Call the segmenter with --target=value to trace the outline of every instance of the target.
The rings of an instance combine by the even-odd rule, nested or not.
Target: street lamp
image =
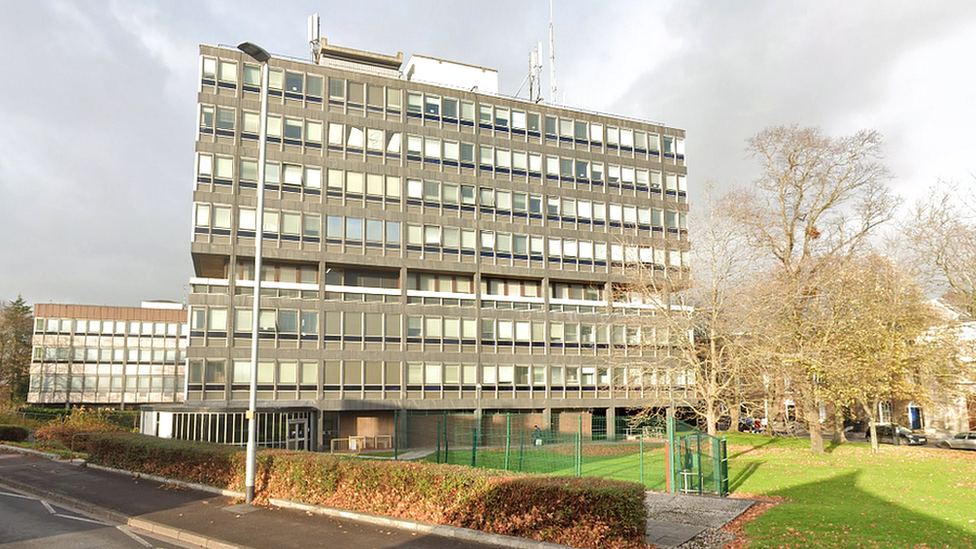
[[[253,310],[252,314],[251,359],[249,385],[249,404],[246,416],[248,420],[248,431],[246,465],[246,479],[245,488],[247,504],[251,504],[254,500],[256,469],[256,401],[259,337],[259,325],[263,237],[263,222],[268,104],[269,72],[268,62],[272,55],[256,44],[244,42],[238,45],[238,49],[262,64],[261,89],[261,114],[259,144],[255,249]]]

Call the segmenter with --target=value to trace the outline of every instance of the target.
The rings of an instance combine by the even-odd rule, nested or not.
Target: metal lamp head
[[[260,63],[266,63],[272,56],[265,50],[259,46],[250,42],[244,42],[238,45],[238,49],[250,56]]]

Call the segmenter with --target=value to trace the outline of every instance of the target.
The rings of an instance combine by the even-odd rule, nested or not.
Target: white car
[[[976,450],[976,431],[971,431],[967,432],[963,432],[951,437],[940,439],[937,443],[938,448],[944,448]]]

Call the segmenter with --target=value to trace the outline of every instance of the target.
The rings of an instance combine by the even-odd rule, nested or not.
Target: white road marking
[[[85,522],[106,526],[110,524],[103,521],[94,519],[90,519],[85,517],[66,515],[58,513],[54,513],[56,517],[74,520],[82,522]]]
[[[33,500],[37,499],[36,498],[20,494],[7,492],[0,492],[0,495],[23,499]]]
[[[149,548],[154,545],[150,543],[134,533],[127,527],[122,525],[120,525],[115,528],[117,529],[125,534],[145,547]]]
[[[39,500],[42,505],[47,509],[49,513],[53,515],[57,515],[57,511],[55,511],[53,507],[46,501],[42,500]]]

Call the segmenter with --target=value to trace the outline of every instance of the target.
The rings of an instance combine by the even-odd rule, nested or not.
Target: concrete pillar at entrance
[[[548,431],[552,429],[552,411],[551,407],[546,406],[543,410],[542,428],[544,431]]]
[[[606,423],[607,421],[606,429],[607,441],[614,441],[616,438],[616,429],[615,412],[615,408],[611,407],[607,408],[606,417]]]
[[[314,421],[313,419],[314,426],[309,426],[313,429],[314,447],[315,445],[314,451],[320,451],[323,447],[324,443],[323,436],[324,424],[323,419],[324,413],[320,410],[316,410],[313,415]]]

